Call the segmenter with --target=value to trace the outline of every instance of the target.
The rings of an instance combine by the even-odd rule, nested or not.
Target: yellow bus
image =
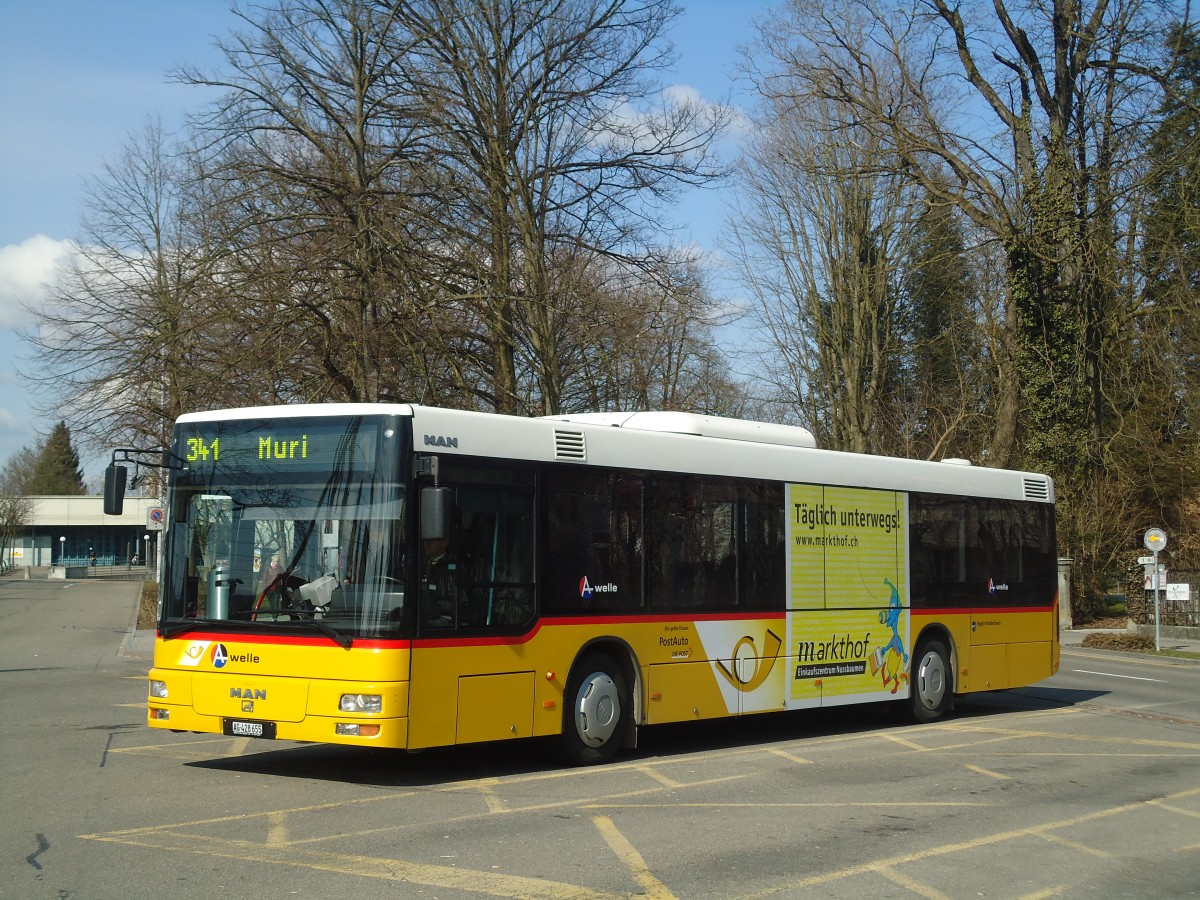
[[[915,461],[821,450],[805,429],[682,413],[643,412],[524,418],[396,404],[329,404],[238,409],[183,415],[177,422],[170,454],[158,627],[149,682],[148,725],[178,731],[408,749],[555,735],[576,764],[606,761],[620,747],[633,747],[643,726],[835,705],[894,700],[923,723],[942,717],[960,694],[1031,684],[1058,671],[1054,483],[1044,475],[971,466],[963,461]],[[105,505],[118,508],[127,470],[113,454]]]

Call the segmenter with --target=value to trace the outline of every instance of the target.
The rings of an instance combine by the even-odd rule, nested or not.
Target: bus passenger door
[[[421,504],[442,504],[443,529],[423,533],[418,558],[417,637],[413,644],[410,695],[410,748],[531,736],[538,683],[521,637],[534,622],[534,520],[532,475],[513,468],[462,466],[442,459],[439,492],[422,491]]]

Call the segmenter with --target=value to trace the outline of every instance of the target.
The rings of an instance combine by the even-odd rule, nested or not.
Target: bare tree
[[[408,364],[425,356],[428,331],[422,328],[437,299],[425,264],[434,256],[436,238],[418,224],[437,204],[427,183],[428,128],[414,117],[414,99],[405,61],[415,41],[398,17],[402,5],[354,0],[287,0],[272,7],[238,12],[247,28],[221,43],[228,68],[214,75],[186,69],[177,74],[184,82],[225,89],[225,96],[196,121],[205,142],[206,177],[213,193],[213,238],[227,247],[224,276],[244,324],[239,336],[281,363],[270,382],[282,396],[310,400],[372,401],[407,395],[423,375]]]
[[[569,300],[562,305],[565,320],[557,326],[561,339],[563,402],[566,411],[601,410],[674,409],[720,415],[743,415],[748,405],[743,386],[736,382],[715,340],[715,329],[730,320],[717,310],[698,259],[688,256],[668,259],[654,272],[605,257],[585,256],[571,260],[555,259],[555,293]]]
[[[553,260],[572,249],[631,260],[652,260],[643,234],[654,209],[682,186],[705,183],[721,174],[711,155],[712,142],[728,122],[729,110],[664,95],[654,77],[670,60],[665,31],[678,12],[667,0],[499,0],[439,0],[408,4],[401,14],[409,31],[424,37],[412,50],[420,59],[419,94],[427,99],[426,118],[440,148],[454,232],[448,244],[470,250],[464,255],[479,265],[470,283],[490,351],[492,403],[498,411],[560,411],[563,405],[561,297],[554,292]],[[537,391],[530,408],[521,393],[518,346],[525,343]]]
[[[37,461],[37,455],[33,449],[26,447],[12,456],[0,472],[0,561],[10,560],[16,537],[30,522],[33,512],[33,502],[29,496],[28,484],[32,477]]]
[[[167,447],[174,417],[209,396],[206,386],[221,382],[222,374],[198,337],[211,323],[206,295],[212,274],[206,252],[194,239],[194,208],[189,190],[190,173],[186,161],[156,122],[150,122],[88,186],[85,217],[75,256],[60,279],[48,306],[33,311],[36,330],[26,336],[39,351],[43,368],[34,378],[44,391],[44,411],[65,419],[73,434],[107,447],[122,441],[137,446]]]
[[[756,302],[755,318],[768,339],[772,394],[786,415],[812,428],[822,445],[859,452],[878,451],[903,347],[903,266],[910,253],[912,222],[922,207],[910,181],[895,171],[888,148],[871,131],[857,127],[849,108],[806,91],[801,76],[788,74],[786,56],[761,83],[763,109],[756,137],[740,168],[739,214],[731,230],[740,271]]]
[[[1158,76],[1167,67],[1160,41],[1165,6],[1133,0],[1084,4],[1045,0],[1019,8],[997,0],[989,13],[974,7],[966,12],[939,0],[907,8],[873,0],[793,0],[775,30],[805,74],[810,92],[839,101],[855,111],[859,122],[889,144],[905,174],[919,181],[934,199],[954,205],[1004,246],[1008,261],[1009,336],[994,413],[997,425],[988,459],[1002,466],[1014,457],[1024,391],[1024,438],[1036,442],[1033,451],[1056,460],[1055,470],[1067,468],[1102,420],[1102,381],[1111,320],[1105,292],[1112,286],[1100,248],[1112,245],[1125,183],[1119,174],[1137,169],[1136,123],[1143,117]]]

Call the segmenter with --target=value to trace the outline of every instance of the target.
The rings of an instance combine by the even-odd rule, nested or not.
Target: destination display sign
[[[330,420],[298,419],[267,421],[236,421],[180,424],[176,430],[176,454],[186,467],[193,470],[257,471],[274,472],[293,470],[361,470],[373,468],[377,457],[379,423],[355,418]]]

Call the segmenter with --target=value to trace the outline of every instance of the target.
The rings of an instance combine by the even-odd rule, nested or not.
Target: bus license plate
[[[249,737],[271,739],[276,739],[276,723],[271,722],[224,719],[223,733],[228,736]]]

